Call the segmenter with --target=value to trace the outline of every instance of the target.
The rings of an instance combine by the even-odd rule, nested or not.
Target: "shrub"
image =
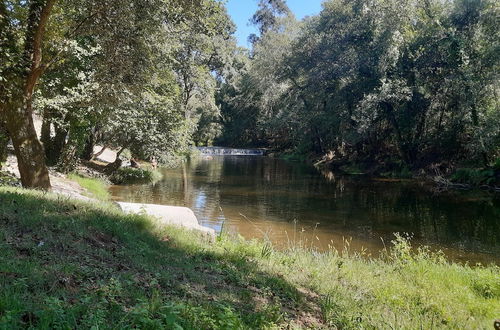
[[[151,170],[147,169],[134,168],[130,167],[120,168],[111,175],[110,180],[115,184],[143,183],[147,183],[154,182],[161,180],[162,176],[158,171]]]
[[[461,183],[474,185],[487,184],[492,184],[495,180],[495,174],[494,170],[490,169],[481,169],[461,168],[456,171],[451,177],[451,181]]]
[[[0,186],[10,186],[19,187],[21,186],[20,181],[19,179],[8,173],[0,171]],[[1,162],[0,164],[1,166]]]
[[[497,158],[494,163],[493,168],[494,170],[499,171],[500,171],[500,158]]]

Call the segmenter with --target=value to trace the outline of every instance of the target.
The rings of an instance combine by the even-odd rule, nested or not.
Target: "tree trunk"
[[[85,127],[79,126],[70,126],[69,137],[67,143],[65,143],[64,147],[58,161],[58,170],[64,173],[68,173],[72,171],[77,167],[80,155],[84,146],[86,131]]]
[[[50,115],[48,110],[44,110],[43,115],[43,119],[41,129],[41,133],[40,140],[44,147],[46,162],[49,165],[55,165],[56,163],[53,156],[54,143],[54,139],[51,135],[51,128],[52,124]]]
[[[4,124],[0,121],[0,171],[2,166],[2,165],[7,159],[7,148],[9,140],[8,132],[7,131]]]
[[[44,147],[45,151],[46,163],[50,166],[56,165],[59,161],[64,147],[66,143],[66,139],[68,135],[68,130],[64,126],[58,125],[54,119],[59,120],[64,120],[60,116],[54,117],[50,112],[46,110],[43,115],[43,121],[41,129],[41,135],[40,139]],[[52,136],[52,126],[54,129],[56,135]]]
[[[65,146],[68,135],[68,128],[55,124],[55,135],[50,146],[50,152],[48,158],[49,163],[54,165],[58,163],[60,159]]]
[[[386,118],[392,127],[395,134],[397,145],[398,150],[403,161],[409,166],[413,166],[412,156],[409,150],[408,144],[403,137],[399,124],[394,114],[394,109],[393,105],[388,102],[383,101],[381,105],[386,115]]]
[[[85,160],[90,161],[93,157],[93,152],[95,144],[95,131],[96,130],[92,129],[86,138],[84,148],[81,157]]]
[[[31,101],[14,108],[7,109],[6,118],[6,125],[10,135],[18,162],[18,166],[21,177],[21,182],[24,187],[35,188],[47,190],[51,188],[49,174],[45,162],[45,153],[42,145],[37,136],[33,121],[31,106]]]
[[[42,121],[41,132],[40,140],[44,146],[46,153],[48,152],[48,149],[52,142],[51,131],[51,123],[49,115],[49,111],[45,110],[44,109]]]

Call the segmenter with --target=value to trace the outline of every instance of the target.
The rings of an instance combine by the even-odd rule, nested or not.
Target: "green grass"
[[[102,180],[94,178],[89,178],[81,176],[77,174],[69,174],[68,177],[69,179],[78,183],[82,188],[86,189],[88,193],[88,197],[93,197],[102,201],[106,201],[110,199],[110,195],[107,188],[107,184]]]
[[[91,204],[69,200],[63,197],[15,188],[0,188],[0,329],[37,328],[43,329],[68,328],[215,329],[322,328],[357,329],[363,328],[424,329],[449,328],[453,329],[492,328],[494,318],[500,315],[500,269],[495,266],[471,266],[448,263],[440,254],[432,254],[423,248],[413,253],[407,240],[399,237],[391,250],[377,259],[331,250],[325,254],[298,248],[287,251],[278,251],[268,244],[222,235],[214,240],[202,235],[171,227],[160,227],[155,220],[139,215],[125,215],[109,203]]]

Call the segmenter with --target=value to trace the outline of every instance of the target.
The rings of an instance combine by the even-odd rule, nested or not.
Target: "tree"
[[[24,3],[9,5],[4,1],[0,1],[0,60],[4,63],[0,77],[2,81],[0,88],[0,94],[1,114],[13,143],[18,162],[19,169],[23,186],[35,188],[50,189],[50,181],[48,171],[45,162],[43,146],[38,139],[33,122],[33,94],[38,80],[48,66],[48,62],[42,62],[42,46],[48,21],[56,0],[39,0],[37,1],[27,1],[25,5],[27,13],[24,17],[16,17],[16,7],[21,7]],[[23,42],[21,44],[17,43],[20,38]]]
[[[235,86],[225,85],[218,99],[226,119],[224,136],[241,132],[240,139],[232,137],[225,141],[263,145],[283,150],[318,156],[328,153],[336,164],[356,163],[373,171],[429,168],[437,164],[448,166],[464,162],[489,166],[499,154],[500,133],[498,99],[499,33],[494,24],[500,8],[493,0],[420,1],[414,0],[330,0],[324,2],[321,14],[294,25],[288,16],[281,17],[269,2],[262,2],[254,19],[263,33],[253,45],[249,65],[243,69]]]
[[[3,122],[0,121],[0,171],[3,164],[7,159],[7,148],[9,139],[8,133]]]
[[[259,29],[260,36],[262,36],[269,31],[278,29],[279,23],[279,18],[289,16],[289,17],[294,16],[287,5],[285,0],[260,0],[258,4],[258,8],[257,12],[253,15],[250,21],[255,26]],[[253,44],[259,40],[258,36],[254,34],[249,36],[249,41]]]
[[[102,105],[95,113],[92,104],[81,98],[79,102],[65,102],[72,108],[68,115],[58,119],[63,123],[59,138],[63,145],[63,163],[75,158],[82,139],[86,139],[95,122],[85,117],[85,124],[80,120],[85,113],[93,117],[121,103],[121,92],[123,86],[137,95],[142,94],[141,83],[148,80],[148,70],[158,63],[153,61],[159,35],[164,37],[168,32],[163,28],[167,25],[179,25],[189,21],[198,26],[203,26],[196,18],[208,15],[204,10],[218,5],[214,0],[198,0],[156,1],[135,0],[125,7],[119,0],[94,1],[90,0],[78,2],[63,0],[35,0],[31,1],[0,1],[0,59],[2,63],[0,74],[1,83],[0,92],[1,115],[12,139],[18,160],[22,183],[26,187],[49,189],[50,185],[43,146],[38,139],[33,124],[33,106],[36,86],[47,69],[59,70],[68,65],[63,59],[69,60],[74,77],[63,77],[65,82],[73,80],[81,74],[86,75],[90,74],[104,91],[98,94]],[[81,58],[67,49],[72,43],[83,47],[94,47],[99,50],[92,60],[92,70],[80,63]],[[54,71],[45,81],[57,81],[59,73]],[[59,96],[69,93],[61,82]],[[54,122],[45,122],[45,139],[50,127]],[[47,96],[48,87],[43,96],[57,98],[57,92]],[[69,133],[69,143],[64,143]],[[42,53],[49,56],[42,59]]]

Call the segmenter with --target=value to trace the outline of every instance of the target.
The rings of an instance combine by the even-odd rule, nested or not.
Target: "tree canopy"
[[[45,163],[56,165],[63,171],[72,171],[80,157],[89,158],[96,143],[117,148],[128,148],[138,156],[162,158],[187,148],[203,117],[217,118],[218,112],[214,99],[214,86],[235,43],[232,35],[234,28],[222,3],[214,0],[185,1],[181,0],[135,0],[125,3],[116,0],[96,1],[35,0],[31,1],[0,1],[0,82],[0,95],[3,133],[12,139],[18,160],[24,186],[48,188],[50,184]],[[38,140],[33,123],[33,114],[43,116],[42,139],[45,150]]]
[[[252,50],[237,47],[233,34],[235,29],[223,3],[216,0],[133,0],[126,2],[115,0],[96,1],[42,0],[23,1],[2,0],[0,6],[0,162],[4,157],[8,138],[13,142],[24,186],[46,189],[50,187],[47,164],[65,172],[73,170],[81,158],[91,159],[96,144],[121,150],[128,149],[137,157],[166,160],[187,150],[194,145],[264,146],[279,151],[320,157],[325,155],[335,163],[412,170],[436,167],[449,168],[452,163],[464,162],[490,167],[500,156],[499,64],[500,60],[499,4],[493,0],[326,0],[319,15],[297,21],[284,0],[261,0],[250,21],[258,28],[260,34],[251,36]],[[42,116],[41,143],[34,127],[33,115]]]
[[[465,161],[490,166],[500,155],[500,111],[498,101],[500,51],[500,40],[497,26],[500,9],[498,2],[490,0],[419,1],[415,0],[396,1],[330,0],[324,2],[322,13],[301,22],[275,14],[271,20],[277,29],[261,29],[261,37],[255,42],[249,64],[231,81],[226,83],[219,98],[225,121],[223,143],[257,145],[297,153],[328,154],[339,163],[348,162],[404,167],[412,169],[423,168],[438,164]],[[254,17],[253,22],[259,25],[260,21]]]

